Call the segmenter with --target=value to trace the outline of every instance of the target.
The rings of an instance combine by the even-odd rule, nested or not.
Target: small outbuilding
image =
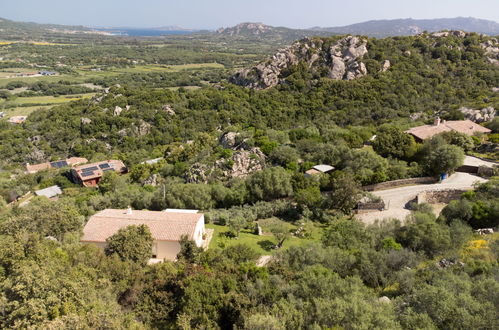
[[[320,174],[323,174],[331,172],[335,169],[334,167],[329,165],[322,164],[320,165],[316,165],[314,166],[310,169],[305,172],[305,175],[308,176],[312,176]]]
[[[114,209],[106,209],[92,216],[84,227],[83,234],[82,243],[87,243],[94,244],[104,249],[107,245],[106,240],[121,229],[131,225],[146,225],[150,230],[154,240],[151,255],[151,259],[170,260],[175,260],[177,255],[180,251],[180,243],[182,236],[186,235],[188,239],[193,240],[198,247],[206,248],[209,242],[207,238],[204,220],[204,214],[188,212],[183,212],[175,210],[163,211],[146,211]]]
[[[52,186],[47,188],[35,191],[35,195],[40,196],[44,196],[50,199],[52,199],[63,193],[60,187],[56,185]]]

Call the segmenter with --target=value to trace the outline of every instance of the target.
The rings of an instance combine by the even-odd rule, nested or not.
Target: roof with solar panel
[[[110,171],[114,171],[118,173],[125,173],[127,169],[123,162],[120,160],[108,160],[104,161],[88,164],[77,166],[72,169],[73,175],[75,175],[79,180],[83,182],[99,178],[103,176],[105,172]]]
[[[31,165],[29,164],[26,165],[27,172],[32,174],[42,170],[59,169],[78,165],[87,163],[89,161],[85,158],[76,157],[72,157],[65,160],[60,160],[38,164]]]

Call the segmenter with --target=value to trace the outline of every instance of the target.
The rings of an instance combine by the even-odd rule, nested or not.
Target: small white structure
[[[306,171],[305,174],[307,176],[311,176],[323,173],[328,173],[334,170],[335,169],[334,167],[329,165],[321,164],[322,165],[317,165],[313,166],[310,170]]]
[[[158,158],[147,160],[141,163],[142,164],[153,165],[161,161],[162,159],[163,161],[163,157],[159,157],[161,158]]]
[[[50,199],[62,194],[63,193],[60,187],[56,185],[43,189],[35,191],[35,194],[38,196],[44,196]]]
[[[82,243],[92,243],[104,249],[107,245],[106,240],[121,229],[131,225],[148,225],[154,240],[151,255],[152,259],[169,260],[175,260],[177,255],[180,251],[180,241],[182,236],[186,235],[189,239],[194,241],[198,247],[207,247],[206,232],[204,220],[204,215],[199,213],[172,211],[146,211],[114,209],[106,209],[92,216],[84,227],[83,234]]]

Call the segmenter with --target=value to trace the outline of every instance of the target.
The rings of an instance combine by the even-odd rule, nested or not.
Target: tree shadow
[[[275,243],[269,240],[261,240],[263,241],[258,241],[258,243],[257,244],[263,249],[267,251],[272,251],[270,250],[274,249]]]

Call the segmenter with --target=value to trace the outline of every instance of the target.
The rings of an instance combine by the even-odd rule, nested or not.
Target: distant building
[[[61,160],[50,162],[43,163],[39,164],[30,165],[30,163],[26,164],[27,173],[34,174],[32,173],[37,173],[38,171],[50,169],[60,169],[60,168],[73,166],[87,163],[88,161],[86,158],[72,157],[65,160]]]
[[[49,71],[40,71],[37,73],[43,76],[52,76],[57,75],[57,72]]]
[[[104,175],[108,171],[114,171],[119,174],[127,173],[127,168],[121,160],[107,160],[105,161],[97,162],[95,163],[77,166],[71,169],[72,176],[75,181],[81,184],[86,187],[93,187],[97,186],[99,182]]]
[[[44,196],[50,199],[54,198],[57,196],[62,194],[62,191],[60,187],[56,185],[50,187],[36,191],[35,192],[36,195],[39,196]]]
[[[326,173],[328,173],[334,170],[335,169],[333,166],[321,164],[322,165],[317,165],[313,166],[310,170],[306,171],[305,174],[307,176],[311,176]]]
[[[84,227],[81,242],[86,243],[94,244],[103,249],[107,246],[106,240],[121,229],[131,225],[145,225],[149,227],[154,240],[150,258],[157,259],[175,260],[177,255],[180,251],[180,241],[183,235],[186,235],[188,239],[193,240],[197,246],[206,248],[208,244],[203,214],[179,212],[172,210],[167,212],[163,211],[147,211],[112,209],[106,209],[92,216]]]
[[[13,116],[8,119],[8,122],[14,124],[21,124],[25,122],[27,118],[27,116]]]
[[[442,121],[437,117],[432,125],[426,125],[415,127],[405,131],[405,132],[414,136],[416,140],[420,142],[430,138],[441,133],[446,132],[454,131],[471,136],[477,133],[490,133],[491,130],[473,122],[469,120],[449,121]]]

